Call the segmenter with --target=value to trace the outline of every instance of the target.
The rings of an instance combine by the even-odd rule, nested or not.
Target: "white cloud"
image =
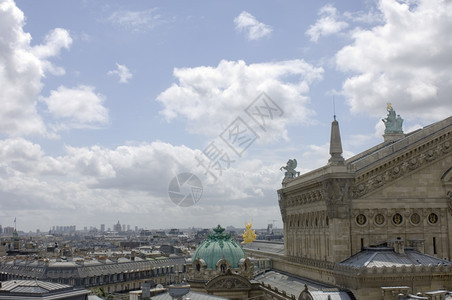
[[[47,131],[44,123],[36,108],[36,101],[42,87],[41,79],[47,71],[54,74],[59,75],[64,73],[64,69],[55,66],[47,59],[58,54],[62,48],[68,48],[72,41],[67,31],[63,29],[55,29],[47,35],[44,45],[31,46],[31,35],[23,31],[25,20],[23,12],[18,8],[12,0],[7,0],[0,3],[0,58],[0,102],[2,106],[0,113],[0,132],[12,136],[35,134],[47,135]]]
[[[128,83],[129,79],[131,79],[133,75],[132,74],[129,70],[126,65],[123,65],[116,63],[117,68],[116,70],[112,70],[107,73],[109,75],[118,75],[119,77],[119,82],[122,83]]]
[[[55,75],[64,75],[65,71],[62,67],[56,67],[48,61],[42,60],[54,56],[58,56],[63,48],[69,49],[69,48],[72,43],[72,39],[66,29],[56,28],[49,33],[45,38],[45,45],[38,45],[32,48],[32,53],[38,58],[42,61],[43,65],[44,71],[48,70],[51,73]]]
[[[66,119],[68,127],[83,127],[93,125],[102,125],[108,123],[108,110],[103,105],[105,97],[102,94],[94,93],[94,87],[90,86],[81,85],[74,88],[69,88],[61,86],[56,90],[51,90],[49,98],[41,97],[40,100],[46,103],[48,110],[55,119]]]
[[[201,151],[182,146],[175,146],[161,142],[154,142],[150,144],[125,145],[112,149],[98,146],[86,147],[67,147],[65,155],[54,157],[46,155],[39,145],[23,139],[14,139],[0,140],[0,197],[10,199],[0,203],[0,217],[16,216],[23,227],[36,228],[36,225],[81,224],[106,223],[119,219],[128,219],[141,226],[166,227],[175,225],[174,220],[181,220],[180,227],[190,223],[199,226],[210,226],[213,221],[232,223],[230,216],[224,216],[224,208],[228,207],[232,210],[240,212],[235,218],[258,218],[265,210],[265,215],[278,215],[274,192],[282,178],[279,167],[259,160],[243,160],[224,172],[217,184],[210,183],[203,174],[203,169],[198,166],[195,157],[201,155]],[[180,172],[191,172],[201,179],[204,189],[203,196],[196,206],[182,209],[174,204],[168,196],[168,183]],[[199,214],[209,216],[201,225]],[[40,220],[34,218],[39,213]],[[259,205],[259,210],[253,209]],[[159,220],[154,225],[153,220]]]
[[[348,27],[348,25],[346,22],[337,20],[337,11],[335,7],[329,4],[322,7],[319,11],[320,19],[317,20],[315,24],[310,26],[310,28],[305,33],[310,36],[311,41],[317,42],[320,36],[325,36],[334,34],[339,32]]]
[[[384,22],[384,20],[383,16],[380,11],[376,11],[372,6],[369,11],[344,12],[344,17],[352,21],[352,22],[368,24],[378,24]]]
[[[32,176],[41,175],[60,175],[65,172],[66,168],[59,160],[45,155],[40,146],[24,139],[20,138],[0,140],[0,174],[7,175],[7,177],[14,176],[20,177],[24,174],[34,175]]]
[[[348,77],[342,86],[342,92],[350,104],[352,112],[363,112],[372,115],[380,115],[386,102],[391,102],[396,110],[405,118],[418,118],[430,122],[450,116],[452,109],[452,102],[450,98],[452,91],[452,77],[450,71],[452,67],[452,45],[449,41],[452,28],[452,3],[445,1],[419,1],[411,6],[392,0],[381,0],[379,8],[384,17],[385,24],[368,29],[357,29],[352,32],[353,43],[345,47],[337,53],[336,60],[337,66],[341,71],[354,74]]]
[[[273,119],[259,141],[287,138],[287,125],[292,122],[309,123],[313,112],[307,108],[309,87],[312,82],[322,78],[323,69],[314,67],[302,60],[297,60],[252,64],[248,65],[243,61],[227,61],[223,60],[215,67],[175,68],[174,75],[178,81],[160,94],[157,98],[165,107],[160,113],[169,121],[178,118],[186,119],[189,132],[204,134],[211,137],[219,135],[236,117],[242,117],[248,125],[255,126],[254,122],[245,115],[244,111],[256,98],[260,93],[265,92],[280,108],[283,112],[282,117]]]
[[[237,30],[246,32],[249,39],[252,40],[256,40],[269,35],[272,31],[271,26],[265,24],[258,21],[254,16],[247,12],[244,11],[234,19],[234,22]]]
[[[113,12],[108,19],[111,22],[119,25],[127,29],[134,31],[143,31],[154,28],[158,23],[162,17],[160,15],[155,13],[156,9],[148,9],[150,10],[136,11],[129,11],[125,10]]]

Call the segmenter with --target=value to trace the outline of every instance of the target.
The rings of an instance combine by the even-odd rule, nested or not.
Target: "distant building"
[[[120,292],[134,290],[141,287],[141,283],[151,279],[158,284],[168,284],[178,280],[177,276],[181,273],[185,272],[185,259],[180,257],[171,258],[163,257],[158,257],[154,259],[143,259],[136,257],[129,259],[122,257],[115,259],[110,259],[103,256],[98,259],[79,259],[75,258],[69,261],[57,260],[15,259],[4,260],[0,262],[0,281],[7,280],[16,280],[20,279],[39,280],[63,284],[68,284],[77,287],[92,288],[101,287],[108,293]]]
[[[14,227],[8,226],[6,227],[4,227],[3,230],[3,234],[6,235],[12,235],[14,231]]]
[[[180,247],[176,247],[172,245],[164,244],[159,247],[160,252],[164,254],[180,254],[181,252],[181,251]]]
[[[141,236],[145,237],[146,236],[153,236],[153,235],[152,231],[148,230],[143,230],[145,229],[141,230],[140,235]]]
[[[176,228],[172,228],[168,233],[170,235],[177,235],[181,234],[180,230]]]
[[[117,223],[118,224],[113,225],[113,231],[120,232],[122,231],[122,227],[119,221],[119,219]]]
[[[68,233],[72,233],[76,232],[76,226],[74,225],[69,225],[67,226],[52,226],[52,230],[51,230],[50,234],[59,234]]]

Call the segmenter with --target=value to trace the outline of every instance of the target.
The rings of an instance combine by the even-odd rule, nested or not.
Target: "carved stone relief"
[[[374,190],[383,186],[384,184],[389,183],[413,171],[426,164],[437,160],[450,152],[452,148],[450,140],[451,138],[451,133],[447,133],[431,142],[427,145],[421,145],[414,149],[386,163],[382,166],[378,166],[374,169],[370,170],[366,173],[359,176],[355,184],[352,189],[352,198],[358,198]],[[452,202],[451,204],[451,214],[452,212]]]

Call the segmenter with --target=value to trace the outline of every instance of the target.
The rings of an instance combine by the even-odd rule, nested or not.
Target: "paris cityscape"
[[[452,54],[452,2],[444,0],[294,1],[168,1],[0,0],[0,215],[0,299],[137,300],[198,300],[395,299],[452,300]]]

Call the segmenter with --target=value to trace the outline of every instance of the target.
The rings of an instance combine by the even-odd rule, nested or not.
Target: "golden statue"
[[[252,242],[257,239],[256,238],[255,230],[251,229],[252,225],[252,222],[246,224],[246,228],[242,236],[244,241],[242,242],[244,243],[248,243]]]

